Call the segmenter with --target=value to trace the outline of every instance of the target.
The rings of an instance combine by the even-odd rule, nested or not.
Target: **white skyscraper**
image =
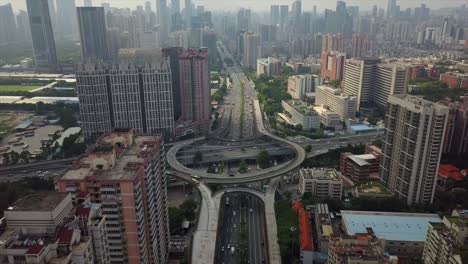
[[[380,166],[380,177],[395,196],[406,201],[408,205],[415,204],[429,204],[433,202],[436,185],[441,154],[449,109],[442,105],[431,102],[415,96],[405,95],[389,96],[385,119],[385,131],[382,150],[383,154]]]

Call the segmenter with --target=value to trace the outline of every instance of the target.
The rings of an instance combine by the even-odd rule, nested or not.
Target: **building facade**
[[[144,134],[149,133],[162,133],[168,138],[174,136],[174,116],[172,88],[172,76],[168,58],[163,57],[159,49],[151,50],[139,50],[131,49],[121,52],[121,60],[119,64],[107,65],[100,63],[87,62],[80,66],[76,73],[77,79],[77,90],[80,103],[80,111],[83,133],[86,139],[95,139],[105,133],[109,132],[114,128],[133,128],[136,133]]]
[[[448,104],[449,109],[449,113],[448,118],[445,135],[443,153],[461,155],[468,152],[468,93],[464,97],[464,102],[452,102]]]
[[[257,74],[260,75],[265,74],[263,75],[272,76],[276,76],[280,74],[281,74],[281,61],[272,57],[268,57],[268,58],[257,59]]]
[[[299,190],[302,194],[306,193],[310,193],[316,197],[322,198],[341,199],[342,195],[343,183],[341,177],[341,173],[334,169],[318,168],[314,168],[308,169],[300,169],[299,174],[299,184],[298,186]]]
[[[243,43],[244,45],[242,61],[245,67],[252,69],[256,69],[257,64],[257,60],[260,56],[258,49],[260,42],[260,37],[256,33],[250,32],[246,32],[243,36]]]
[[[433,202],[438,171],[448,113],[448,108],[442,105],[436,104],[414,96],[402,95],[389,97],[385,118],[385,130],[382,150],[383,154],[380,166],[380,179],[386,183],[387,188],[399,198],[403,199],[409,204],[429,204]]]
[[[165,168],[165,154],[163,138],[156,136],[135,136],[131,129],[119,129],[100,138],[94,148],[90,151],[59,179],[56,182],[56,190],[70,193],[73,200],[76,204],[83,193],[89,193],[91,202],[101,204],[103,209],[102,213],[106,218],[107,240],[110,247],[109,259],[111,263],[167,263],[168,259],[169,232],[167,190],[167,182]]]
[[[335,89],[330,87],[322,86],[318,86],[316,89],[316,105],[324,106],[328,108],[332,111],[338,114],[343,122],[349,118],[354,118],[356,114],[357,102],[357,98],[354,96],[349,96],[342,93],[340,89]]]

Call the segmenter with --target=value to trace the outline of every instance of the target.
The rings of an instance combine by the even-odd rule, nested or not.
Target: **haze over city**
[[[468,4],[465,0],[231,0],[0,0],[0,263],[83,264],[353,264],[468,264]]]

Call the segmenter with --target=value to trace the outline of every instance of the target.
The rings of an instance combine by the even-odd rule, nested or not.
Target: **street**
[[[251,194],[239,193],[229,193],[224,195],[221,201],[221,222],[219,228],[219,232],[216,247],[215,263],[236,264],[241,262],[255,264],[268,263],[267,250],[268,245],[266,239],[264,205],[262,201],[257,197]]]

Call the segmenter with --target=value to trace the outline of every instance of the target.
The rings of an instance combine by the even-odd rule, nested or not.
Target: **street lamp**
[[[292,241],[291,256],[294,257],[294,252],[295,236],[295,231],[297,230],[296,227],[292,226],[291,228],[290,226],[290,230],[292,233]]]

